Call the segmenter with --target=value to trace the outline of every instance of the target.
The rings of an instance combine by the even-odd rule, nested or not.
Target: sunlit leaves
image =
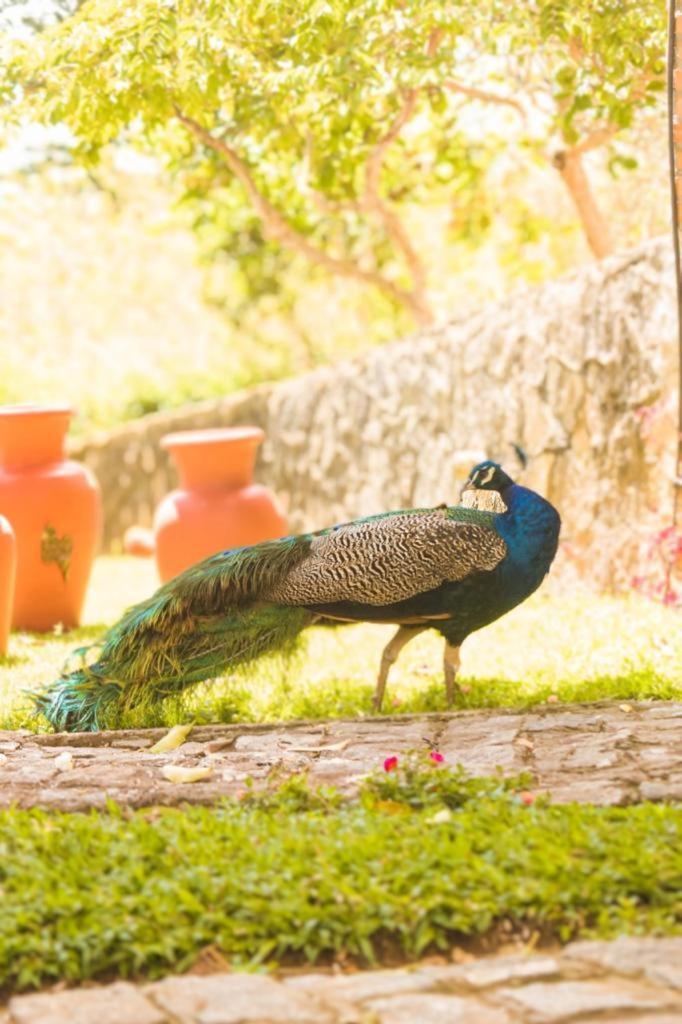
[[[175,104],[210,128],[241,138],[257,159],[300,158],[307,135],[315,138],[313,173],[324,178],[326,160],[341,148],[348,160],[335,160],[336,172],[326,184],[345,194],[357,190],[352,168],[366,156],[400,106],[406,88],[424,90],[423,116],[437,139],[452,107],[462,105],[442,89],[449,76],[475,87],[496,80],[530,94],[543,89],[555,102],[555,109],[546,108],[545,131],[572,124],[583,114],[577,132],[602,117],[626,127],[636,106],[654,102],[663,71],[664,5],[660,0],[642,2],[539,0],[532,4],[415,2],[388,0],[278,3],[250,0],[230,4],[179,0],[142,0],[130,6],[111,0],[93,0],[71,19],[15,47],[7,76],[27,88],[26,109],[34,116],[66,121],[74,133],[100,145],[133,124],[140,133],[170,119]]]
[[[407,203],[447,203],[462,211],[483,208],[490,167],[513,156],[520,162],[600,136],[610,139],[630,129],[639,111],[660,102],[665,44],[664,0],[534,0],[510,4],[497,0],[290,0],[91,0],[73,17],[9,48],[0,86],[16,117],[66,123],[75,137],[78,155],[92,161],[102,147],[125,136],[156,152],[185,185],[203,231],[212,210],[217,228],[207,250],[222,257],[252,255],[250,277],[257,292],[276,269],[276,247],[252,228],[253,214],[244,191],[220,162],[176,123],[178,109],[233,147],[250,169],[257,187],[300,233],[333,254],[378,270],[389,262],[394,279],[408,288],[409,274],[394,240],[364,202],[369,160],[413,90],[417,97],[415,113],[383,154],[379,194],[399,210]],[[487,217],[455,216],[463,238],[474,242],[485,234]],[[223,214],[226,207],[244,206],[233,227]],[[630,165],[620,157],[610,165],[621,172]],[[266,274],[255,270],[260,250]],[[244,249],[244,221],[248,222],[249,245]]]

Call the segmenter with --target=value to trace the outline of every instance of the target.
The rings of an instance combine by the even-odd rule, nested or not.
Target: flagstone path
[[[534,790],[549,793],[554,801],[620,805],[646,800],[682,800],[682,702],[602,702],[584,704],[546,705],[524,712],[486,711],[261,725],[224,725],[196,727],[181,748],[166,754],[151,754],[148,749],[164,734],[164,730],[125,731],[94,734],[33,734],[26,732],[0,732],[0,807],[19,806],[75,811],[104,806],[109,799],[130,807],[187,803],[209,804],[226,795],[241,793],[251,778],[256,788],[294,773],[307,772],[312,782],[330,784],[352,791],[366,774],[382,767],[384,758],[417,750],[439,749],[449,765],[461,764],[470,775],[490,775],[499,768],[506,774],[530,772]],[[201,782],[179,784],[165,780],[161,769],[168,765],[211,768],[208,777]]]
[[[563,1024],[570,1021],[585,1024],[682,1024],[682,939],[623,938],[610,942],[574,942],[559,952],[485,957],[461,963],[418,963],[408,968],[340,974],[307,973],[281,977],[234,973],[173,977],[141,986],[120,982],[105,986],[13,997],[0,1017],[0,1024]]]
[[[486,711],[282,724],[195,727],[182,747],[165,754],[150,754],[150,747],[166,733],[162,729],[74,735],[0,731],[0,808],[13,805],[75,811],[104,806],[109,799],[130,807],[192,803],[208,804],[243,791],[249,778],[256,788],[305,770],[313,781],[352,791],[367,773],[380,769],[386,757],[437,748],[449,765],[461,764],[472,775],[531,773],[533,790],[549,793],[553,801],[620,805],[644,800],[682,800],[682,702],[598,702],[589,704],[547,705],[524,712]],[[341,973],[305,972],[268,976],[226,973],[219,957],[218,973],[169,977],[151,984],[116,983],[15,996],[0,1011],[0,1024],[436,1024],[607,1024],[682,1024],[682,938],[623,938],[610,942],[575,942],[559,951],[479,957],[455,950],[456,963],[436,958],[401,969]],[[168,765],[210,768],[210,775],[201,782],[178,784],[165,780],[161,770]]]

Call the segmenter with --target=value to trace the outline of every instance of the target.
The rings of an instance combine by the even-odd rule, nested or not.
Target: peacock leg
[[[444,653],[444,672],[446,695],[446,702],[448,707],[452,707],[458,688],[456,682],[456,676],[460,666],[460,647],[452,645],[446,639]]]
[[[420,625],[416,626],[406,626],[402,625],[386,646],[382,655],[379,673],[373,701],[374,710],[379,711],[381,708],[390,668],[397,659],[400,652],[407,643],[426,628]]]

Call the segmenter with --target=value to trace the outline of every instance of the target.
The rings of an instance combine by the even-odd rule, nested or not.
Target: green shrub
[[[298,779],[259,795],[249,788],[242,801],[227,801],[214,808],[158,809],[128,813],[111,806],[105,814],[56,814],[15,809],[0,815],[0,885],[3,907],[0,923],[0,983],[6,990],[30,988],[58,979],[76,982],[95,977],[158,975],[188,968],[206,945],[216,945],[234,966],[317,961],[345,955],[373,964],[387,946],[406,959],[490,932],[501,924],[564,940],[580,934],[682,933],[682,810],[670,806],[646,804],[624,808],[551,805],[542,798],[528,805],[518,791],[528,780],[469,780],[445,767],[408,765],[368,781],[358,796],[348,800],[329,790],[311,791]]]

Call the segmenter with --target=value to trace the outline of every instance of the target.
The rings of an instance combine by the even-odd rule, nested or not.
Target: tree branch
[[[244,188],[255,211],[261,220],[265,237],[303,255],[313,263],[335,274],[358,280],[374,286],[411,311],[419,323],[423,323],[423,310],[417,297],[375,271],[363,269],[350,259],[334,257],[310,242],[308,238],[286,220],[280,211],[261,192],[248,166],[229,144],[213,135],[198,122],[175,106],[175,116],[196,138],[219,155]]]
[[[590,132],[583,140],[570,147],[571,152],[580,155],[609,142],[613,137],[617,135],[620,129],[611,123],[607,124]],[[645,72],[636,77],[628,99],[633,103],[639,101],[645,96],[647,87],[653,76]]]
[[[590,248],[599,260],[613,251],[608,225],[598,206],[583,165],[581,153],[573,148],[557,152],[552,159],[553,165],[558,171],[575,205]]]
[[[306,145],[306,154],[302,176],[301,189],[324,214],[336,214],[347,212],[363,213],[375,216],[383,225],[384,229],[398,251],[402,254],[414,284],[411,293],[415,303],[419,308],[418,320],[425,325],[432,323],[433,317],[426,295],[427,276],[425,267],[400,218],[380,195],[380,178],[386,152],[415,113],[418,95],[418,89],[411,89],[406,93],[402,107],[386,133],[377,143],[366,163],[363,195],[359,199],[345,200],[331,200],[310,186],[308,173],[311,142],[309,136]]]
[[[601,146],[612,139],[617,133],[618,129],[613,126],[609,126],[596,129],[579,142],[570,148],[570,152],[575,155],[579,156]]]
[[[386,152],[416,111],[418,93],[416,89],[411,89],[407,92],[401,109],[386,133],[377,143],[366,164],[363,206],[366,210],[375,214],[383,224],[386,231],[396,247],[402,253],[413,281],[413,294],[421,309],[420,320],[424,323],[430,323],[433,318],[426,296],[426,271],[422,260],[412,243],[400,218],[380,196],[380,177]]]
[[[345,212],[361,213],[363,210],[362,199],[332,200],[310,185],[310,168],[312,161],[312,138],[309,131],[306,136],[304,159],[302,169],[297,182],[299,189],[304,195],[309,197],[316,207],[324,214],[339,214]]]
[[[607,143],[617,135],[620,129],[611,123],[595,128],[580,141],[554,154],[552,164],[558,171],[568,190],[575,205],[590,248],[597,258],[602,258],[613,251],[613,247],[607,222],[598,206],[590,185],[582,160],[583,155]],[[634,103],[645,95],[647,85],[651,78],[649,74],[641,74],[634,83],[629,97]],[[575,42],[572,54],[575,60],[582,55]]]
[[[526,111],[521,103],[515,99],[475,87],[465,85],[450,79],[444,81],[444,85],[448,90],[459,93],[472,99],[476,99],[485,102],[508,106],[513,109],[526,121],[527,117]]]

